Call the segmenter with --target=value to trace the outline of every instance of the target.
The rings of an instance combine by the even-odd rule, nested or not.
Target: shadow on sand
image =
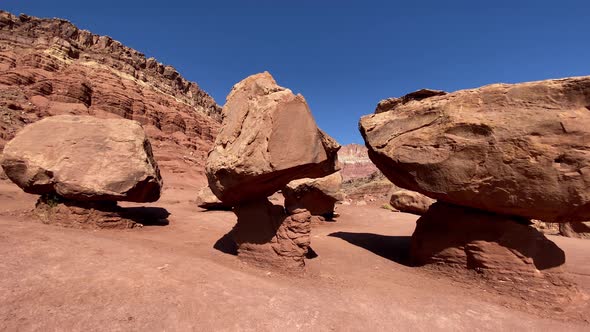
[[[166,226],[170,224],[168,218],[170,214],[165,208],[157,207],[124,207],[120,209],[124,216],[132,220],[145,226]]]
[[[411,266],[409,257],[410,243],[411,236],[388,236],[369,233],[334,232],[328,235],[328,236],[340,238],[354,245],[358,246],[374,253],[382,257],[403,265]]]

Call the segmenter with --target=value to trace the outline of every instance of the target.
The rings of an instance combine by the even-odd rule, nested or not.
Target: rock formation
[[[24,126],[47,116],[64,114],[87,115],[103,118],[123,118],[135,120],[141,123],[153,144],[154,153],[164,171],[203,175],[204,160],[218,130],[221,119],[221,109],[210,96],[195,83],[187,81],[172,67],[157,62],[109,37],[96,35],[76,27],[68,21],[60,19],[42,19],[24,15],[16,16],[0,10],[0,149]]]
[[[216,197],[208,186],[204,186],[206,187],[201,188],[197,194],[196,201],[196,205],[204,209],[211,210],[230,210],[232,209],[231,205],[224,204],[220,199]]]
[[[342,176],[339,171],[325,177],[313,179],[308,178],[300,179],[289,182],[282,192],[285,198],[285,209],[290,213],[299,209],[305,209],[315,216],[320,216],[328,220],[332,220],[334,216],[334,210],[336,202],[343,200],[343,194],[341,190],[342,182]]]
[[[394,192],[393,192],[390,198],[390,205],[394,208],[402,212],[412,213],[419,215],[423,215],[435,201],[428,197],[417,192],[406,190],[399,190]]]
[[[416,191],[438,200],[419,221],[412,239],[411,257],[419,264],[442,262],[501,273],[507,271],[538,275],[540,270],[553,269],[564,263],[565,258],[558,248],[530,225],[533,218],[548,222],[583,221],[590,218],[590,76],[509,85],[498,84],[446,94],[438,93],[422,98],[400,98],[401,102],[392,102],[379,113],[363,117],[360,122],[360,129],[368,147],[370,158],[390,180],[401,187]]]
[[[63,219],[72,219],[73,224],[102,224],[104,217],[108,219],[119,218],[116,201],[151,202],[159,199],[162,186],[162,180],[158,166],[152,154],[151,145],[140,124],[134,121],[123,119],[100,119],[88,116],[63,115],[46,118],[24,127],[5,147],[1,164],[8,178],[28,193],[42,195],[37,206],[46,222],[63,222]],[[111,221],[105,223],[109,225],[122,224],[130,226],[136,223],[121,217],[117,222]],[[104,213],[87,212],[93,209]],[[76,214],[78,218],[69,218]]]
[[[361,121],[361,132],[369,148],[369,155],[381,171],[398,186],[450,203],[510,215],[516,215],[549,222],[590,220],[590,193],[588,189],[590,169],[590,76],[510,85],[496,84],[473,90],[465,90],[402,104],[390,111],[363,117]]]
[[[221,130],[207,159],[206,168],[209,185],[214,194],[224,203],[232,206],[239,220],[231,233],[238,247],[238,256],[245,261],[264,266],[279,266],[285,270],[302,268],[309,244],[311,214],[305,209],[292,210],[288,216],[283,206],[271,204],[267,197],[282,189],[292,180],[309,177],[322,177],[337,171],[336,161],[339,145],[331,138],[318,129],[303,96],[294,94],[289,90],[278,86],[270,74],[267,72],[251,76],[236,84],[229,94],[223,110],[224,118]]]

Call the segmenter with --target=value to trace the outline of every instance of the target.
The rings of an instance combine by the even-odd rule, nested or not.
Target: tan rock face
[[[390,200],[390,205],[394,208],[402,212],[413,213],[413,214],[422,215],[427,211],[432,204],[436,201],[428,197],[417,192],[410,191],[406,190],[399,190],[392,193]]]
[[[134,121],[122,119],[99,119],[88,116],[76,116],[65,115],[46,118],[24,128],[5,146],[1,163],[6,175],[26,192],[39,195],[55,193],[62,197],[77,201],[104,200],[143,202],[150,202],[159,200],[162,182],[157,164],[153,157],[150,143],[140,124]]]
[[[341,190],[342,184],[342,176],[339,171],[325,177],[313,179],[308,178],[295,180],[288,183],[282,192],[285,198],[285,207],[289,213],[298,209],[305,209],[315,216],[323,216],[329,219],[332,219],[336,202],[343,200],[343,194]]]
[[[330,137],[318,129],[304,98],[300,95],[295,95],[289,90],[278,86],[270,74],[266,72],[248,77],[234,86],[223,109],[224,118],[221,130],[207,159],[206,168],[209,185],[214,193],[224,202],[233,205],[240,202],[258,197],[266,197],[279,190],[292,180],[305,177],[321,177],[335,172],[336,154],[340,146]]]
[[[166,66],[106,36],[99,36],[78,28],[66,20],[56,19],[42,19],[24,15],[16,16],[0,10],[0,149],[24,126],[47,116],[67,114],[88,115],[103,118],[124,118],[138,121],[143,125],[152,143],[155,155],[162,170],[192,176],[204,176],[204,161],[217,133],[221,119],[221,109],[210,96],[195,83],[185,80],[172,66]]]
[[[552,270],[557,271],[565,261],[565,255],[563,251],[525,220],[486,212],[478,210],[437,202],[418,220],[416,229],[412,237],[411,248],[411,257],[414,263],[418,265],[437,263],[443,263],[463,268],[482,270],[493,274],[516,275],[537,275],[539,270]]]
[[[371,159],[386,176],[397,185],[446,202],[503,214],[543,220],[549,222],[590,220],[590,76],[510,85],[499,84],[406,102],[392,107],[386,112],[363,117],[360,122],[361,132],[366,141]]]

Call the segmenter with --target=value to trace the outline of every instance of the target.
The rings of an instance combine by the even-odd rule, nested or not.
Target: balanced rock
[[[537,275],[540,270],[548,270],[559,271],[559,267],[565,262],[565,255],[563,251],[530,224],[528,220],[491,213],[475,209],[467,208],[440,202],[436,202],[417,222],[417,226],[411,241],[411,257],[414,264],[419,265],[438,263],[497,274],[510,275]]]
[[[197,194],[196,202],[198,206],[204,209],[211,210],[231,210],[232,207],[224,203],[216,197],[208,186],[204,186],[206,187],[201,188]]]
[[[151,146],[140,124],[134,121],[123,119],[99,119],[89,116],[62,115],[46,118],[25,127],[5,147],[1,163],[7,177],[28,193],[41,195],[54,194],[67,199],[77,201],[117,201],[152,202],[159,199],[163,180],[152,154]]]
[[[422,215],[427,211],[432,204],[436,201],[428,197],[417,192],[406,190],[400,190],[393,192],[390,198],[390,205],[394,208],[402,212],[413,213],[413,214]]]
[[[385,175],[398,186],[422,193],[437,200],[507,215],[513,215],[550,222],[585,221],[590,219],[590,76],[516,84],[495,84],[476,89],[462,91],[420,99],[412,99],[386,107],[388,111],[363,117],[360,122],[360,129],[369,150],[369,157]]]
[[[335,163],[340,146],[330,137],[318,129],[305,100],[302,95],[295,95],[288,89],[279,86],[268,72],[249,76],[234,86],[228,96],[223,111],[224,118],[221,130],[207,159],[206,168],[210,188],[223,202],[232,205],[258,197],[267,197],[284,187],[292,180],[307,177],[320,177],[328,175],[336,171]]]
[[[285,198],[285,207],[289,213],[298,209],[305,209],[315,216],[322,216],[330,221],[334,215],[335,203],[344,199],[341,189],[342,185],[342,176],[339,171],[325,177],[312,179],[308,178],[300,179],[289,182],[282,192]]]

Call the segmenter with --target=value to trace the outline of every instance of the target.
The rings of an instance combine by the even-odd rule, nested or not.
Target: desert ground
[[[587,331],[590,327],[588,319],[590,286],[590,243],[586,240],[548,236],[566,252],[566,273],[569,280],[576,283],[576,291],[564,296],[562,303],[521,293],[495,289],[486,282],[442,274],[431,268],[408,267],[407,251],[417,216],[391,212],[377,205],[338,205],[338,220],[314,225],[311,246],[316,255],[311,255],[303,275],[288,275],[249,266],[227,251],[220,240],[235,225],[236,217],[232,212],[201,210],[192,201],[194,194],[205,181],[203,177],[192,178],[164,172],[165,185],[163,196],[158,202],[149,204],[124,204],[129,207],[146,207],[142,212],[161,219],[143,227],[127,230],[95,230],[67,228],[43,224],[28,216],[37,196],[25,194],[17,186],[6,180],[0,181],[0,257],[0,300],[0,331],[31,330],[41,331],[94,330],[125,331],[154,330],[303,330],[325,331],[368,330],[459,331],[538,330]]]

